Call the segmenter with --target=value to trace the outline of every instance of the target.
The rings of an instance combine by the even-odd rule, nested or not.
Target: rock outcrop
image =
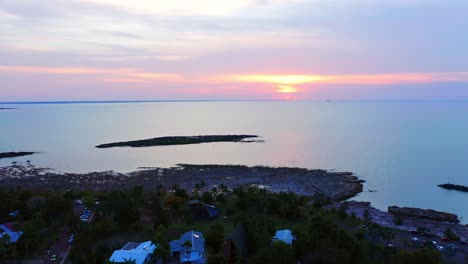
[[[444,222],[459,223],[460,221],[457,215],[449,213],[437,211],[430,209],[423,209],[406,207],[388,206],[388,212],[392,214],[397,216],[408,217],[418,218]]]

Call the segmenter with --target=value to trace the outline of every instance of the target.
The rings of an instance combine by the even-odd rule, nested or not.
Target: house
[[[192,200],[187,202],[186,201],[186,206],[188,206],[189,207],[191,212],[194,219],[211,219],[216,217],[219,213],[219,209],[212,205],[207,204],[202,202],[198,200]]]
[[[16,230],[15,226],[16,222],[9,222],[0,225],[0,238],[6,237],[6,235],[9,239],[9,242],[7,243],[13,243],[17,242],[23,233],[22,231]]]
[[[287,244],[292,245],[295,239],[296,239],[293,235],[291,230],[287,229],[283,230],[278,230],[273,238],[273,241],[281,241]]]
[[[143,264],[150,263],[152,256],[153,252],[157,246],[150,241],[140,243],[134,242],[130,242],[125,245],[122,249],[114,251],[112,255],[109,260],[114,263],[123,263],[129,261],[135,261],[135,264]]]
[[[179,240],[175,240],[170,242],[171,249],[171,253],[173,256],[179,254],[180,262],[188,264],[202,264],[206,263],[205,240],[201,232],[194,231],[190,231],[183,234]]]
[[[247,232],[243,224],[237,224],[236,228],[230,236],[226,240],[224,247],[224,255],[228,262],[229,263],[236,263],[238,259],[242,259],[246,257],[248,252]]]

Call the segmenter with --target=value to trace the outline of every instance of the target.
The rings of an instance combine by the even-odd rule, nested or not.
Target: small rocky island
[[[178,136],[160,137],[149,139],[130,141],[102,144],[95,147],[98,148],[126,147],[143,147],[160,146],[177,145],[198,144],[202,143],[223,142],[261,142],[261,140],[254,140],[259,137],[256,135],[201,135],[197,136]]]
[[[438,187],[439,187],[450,190],[454,190],[464,192],[468,192],[468,186],[459,185],[447,183],[445,184],[439,184]]]
[[[0,110],[13,110],[17,108],[8,108],[0,107]]]
[[[0,155],[0,159],[7,158],[12,158],[16,157],[32,155],[36,153],[37,152],[1,152]]]

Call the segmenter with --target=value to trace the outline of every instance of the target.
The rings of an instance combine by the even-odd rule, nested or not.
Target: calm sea
[[[0,152],[15,151],[40,151],[40,154],[22,158],[0,160],[0,166],[8,165],[15,160],[23,162],[30,160],[34,165],[51,167],[65,172],[81,172],[111,170],[126,172],[145,166],[161,166],[168,167],[178,163],[211,164],[230,164],[288,166],[352,171],[365,180],[365,192],[353,199],[369,201],[377,208],[385,209],[388,205],[411,206],[433,209],[456,213],[468,220],[468,194],[440,189],[437,184],[449,182],[468,186],[468,102],[268,102],[180,102],[39,104],[0,105],[0,107],[15,107],[19,109],[0,111]],[[194,145],[139,148],[123,148],[101,149],[93,148],[98,144],[173,135],[200,135],[205,134],[260,134],[266,143],[215,143]]]

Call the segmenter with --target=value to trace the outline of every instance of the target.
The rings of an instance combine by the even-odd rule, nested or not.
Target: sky
[[[198,0],[0,0],[0,102],[14,101],[109,100],[413,100],[468,100],[468,1],[462,0],[430,1],[406,0]]]

